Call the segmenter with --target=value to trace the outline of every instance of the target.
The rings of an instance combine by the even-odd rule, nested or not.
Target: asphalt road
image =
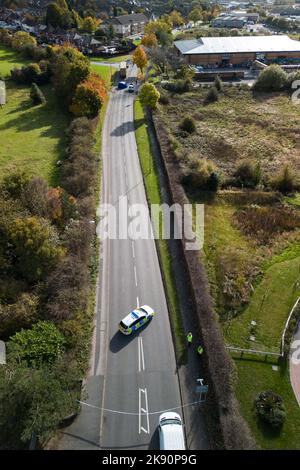
[[[103,277],[106,281],[103,285],[101,301],[101,313],[107,326],[106,346],[104,351],[99,350],[100,357],[96,372],[104,376],[103,408],[110,410],[101,412],[100,428],[100,448],[148,449],[156,446],[156,432],[159,413],[164,410],[180,406],[181,402],[171,333],[165,296],[156,249],[155,242],[152,238],[145,240],[107,240],[103,246]],[[120,196],[126,197],[129,206],[133,204],[141,204],[147,209],[147,203],[135,138],[133,118],[133,108],[134,96],[126,91],[113,91],[110,101],[103,131],[103,201],[115,205],[118,214],[117,202]],[[129,337],[123,336],[118,330],[118,322],[134,308],[144,304],[150,305],[157,313],[153,321],[140,332]],[[106,363],[102,360],[106,349],[107,354]]]
[[[179,384],[165,294],[154,240],[150,238],[145,240],[120,239],[112,240],[108,239],[101,242],[101,267],[96,310],[92,360],[86,386],[87,394],[80,414],[73,424],[62,431],[62,437],[56,447],[61,449],[158,449],[157,427],[159,414],[166,410],[175,408],[182,415]],[[103,144],[102,148],[103,162],[102,203],[114,204],[118,213],[118,197],[125,197],[129,205],[141,204],[147,209],[147,203],[135,138],[133,116],[134,96],[126,90],[113,90],[107,111],[103,132]],[[157,313],[153,320],[141,331],[131,336],[124,336],[118,330],[119,321],[136,307],[149,304]],[[136,72],[133,67],[129,72],[134,76]]]

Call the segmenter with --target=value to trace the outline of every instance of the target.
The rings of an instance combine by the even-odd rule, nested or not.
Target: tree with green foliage
[[[181,13],[176,10],[174,10],[170,13],[169,18],[174,28],[175,27],[180,26],[184,24],[185,22],[184,18],[182,17]]]
[[[283,90],[287,84],[287,75],[285,71],[278,65],[273,64],[267,67],[261,71],[258,78],[253,87],[254,90],[259,91],[267,91],[265,92],[279,91]]]
[[[9,235],[12,246],[12,250],[15,260],[15,264],[16,272],[29,282],[36,282],[43,279],[47,273],[53,269],[60,258],[64,255],[64,250],[58,245],[58,236],[54,228],[45,221],[36,217],[16,218],[10,226]]]
[[[280,429],[283,425],[286,418],[286,413],[282,397],[273,391],[269,390],[269,391],[262,392],[258,395],[254,401],[255,410],[260,419],[275,429]]]
[[[139,97],[141,104],[145,106],[149,106],[151,109],[155,109],[160,96],[160,93],[152,83],[147,83],[143,84],[139,92]]]
[[[196,23],[202,19],[202,10],[199,8],[194,8],[189,14],[188,19],[189,17],[189,20],[195,23]]]
[[[74,372],[66,367],[62,370],[57,367],[49,369],[45,366],[38,369],[29,368],[22,364],[17,363],[0,368],[0,427],[1,441],[3,448],[27,448],[33,433],[34,433],[39,441],[49,438],[52,431],[57,428],[62,419],[78,408],[73,391],[75,382]]]
[[[54,86],[59,96],[66,100],[66,104],[70,104],[76,89],[79,84],[88,78],[90,71],[90,63],[87,57],[86,57],[76,49],[70,46],[53,47],[51,61],[51,66],[53,77]]]
[[[83,19],[81,27],[82,31],[86,32],[91,34],[91,33],[95,32],[100,23],[100,20],[97,20],[97,19],[90,16]]]
[[[18,51],[28,46],[36,46],[37,43],[35,38],[28,33],[23,31],[18,31],[13,35],[12,44],[12,48]]]
[[[64,351],[65,345],[65,338],[53,323],[45,321],[39,321],[30,329],[23,329],[10,338],[8,353],[17,358],[18,362],[25,361],[28,366],[39,367],[44,363],[48,364],[52,364],[61,356]]]
[[[40,88],[38,87],[36,83],[32,83],[30,94],[30,96],[34,105],[43,104],[47,103],[46,102],[46,99]]]

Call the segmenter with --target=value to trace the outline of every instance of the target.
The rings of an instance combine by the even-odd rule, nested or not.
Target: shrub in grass
[[[47,103],[46,102],[46,99],[44,95],[36,83],[32,83],[30,94],[30,96],[32,100],[34,105],[43,104]]]
[[[260,164],[247,160],[240,163],[237,167],[234,174],[238,185],[250,188],[254,188],[260,183],[261,179],[261,171]]]
[[[190,160],[188,164],[189,166],[188,170],[187,170],[183,180],[184,183],[195,189],[206,189],[212,191],[218,190],[219,180],[214,163],[209,160],[203,159],[195,158]]]
[[[294,191],[296,188],[295,174],[292,172],[288,165],[286,165],[283,169],[281,173],[272,180],[271,183],[272,187],[277,190],[284,194],[290,193]]]
[[[180,123],[180,129],[191,134],[195,132],[196,131],[196,127],[194,119],[188,116],[185,116]]]
[[[258,416],[261,420],[269,425],[274,429],[280,429],[283,425],[286,418],[286,413],[282,397],[271,390],[262,392],[258,395],[254,401],[255,410]]]
[[[222,92],[223,88],[223,83],[219,76],[216,76],[215,80],[214,81],[214,85],[218,92]]]
[[[278,65],[271,65],[261,71],[259,76],[253,87],[254,90],[259,91],[264,91],[268,92],[275,91],[281,91],[286,87],[287,83],[287,75],[282,68]]]
[[[212,86],[207,93],[205,97],[204,102],[206,104],[212,103],[218,101],[218,99],[219,97],[217,88],[214,86]]]
[[[169,97],[165,94],[161,94],[159,99],[159,103],[160,103],[164,105],[166,105],[170,103]]]

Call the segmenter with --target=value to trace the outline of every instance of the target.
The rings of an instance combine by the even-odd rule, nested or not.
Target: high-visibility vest
[[[187,340],[188,342],[192,342],[192,335],[190,332],[187,336]]]
[[[200,355],[201,354],[203,353],[203,349],[202,346],[198,346],[197,351]]]

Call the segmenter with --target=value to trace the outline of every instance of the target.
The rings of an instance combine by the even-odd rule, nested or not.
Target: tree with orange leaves
[[[89,118],[93,118],[97,116],[101,108],[104,103],[107,96],[107,92],[106,87],[104,82],[99,75],[95,73],[91,73],[88,78],[77,86],[75,94],[70,107],[70,111],[77,117],[84,116]]]
[[[141,43],[144,46],[150,48],[156,48],[158,44],[157,38],[155,34],[154,33],[150,33],[148,34],[147,34],[142,38]]]
[[[143,47],[142,46],[138,46],[133,54],[133,60],[132,58],[133,63],[137,65],[137,66],[141,71],[142,74],[143,72],[143,70],[147,64],[148,60],[146,53]]]

